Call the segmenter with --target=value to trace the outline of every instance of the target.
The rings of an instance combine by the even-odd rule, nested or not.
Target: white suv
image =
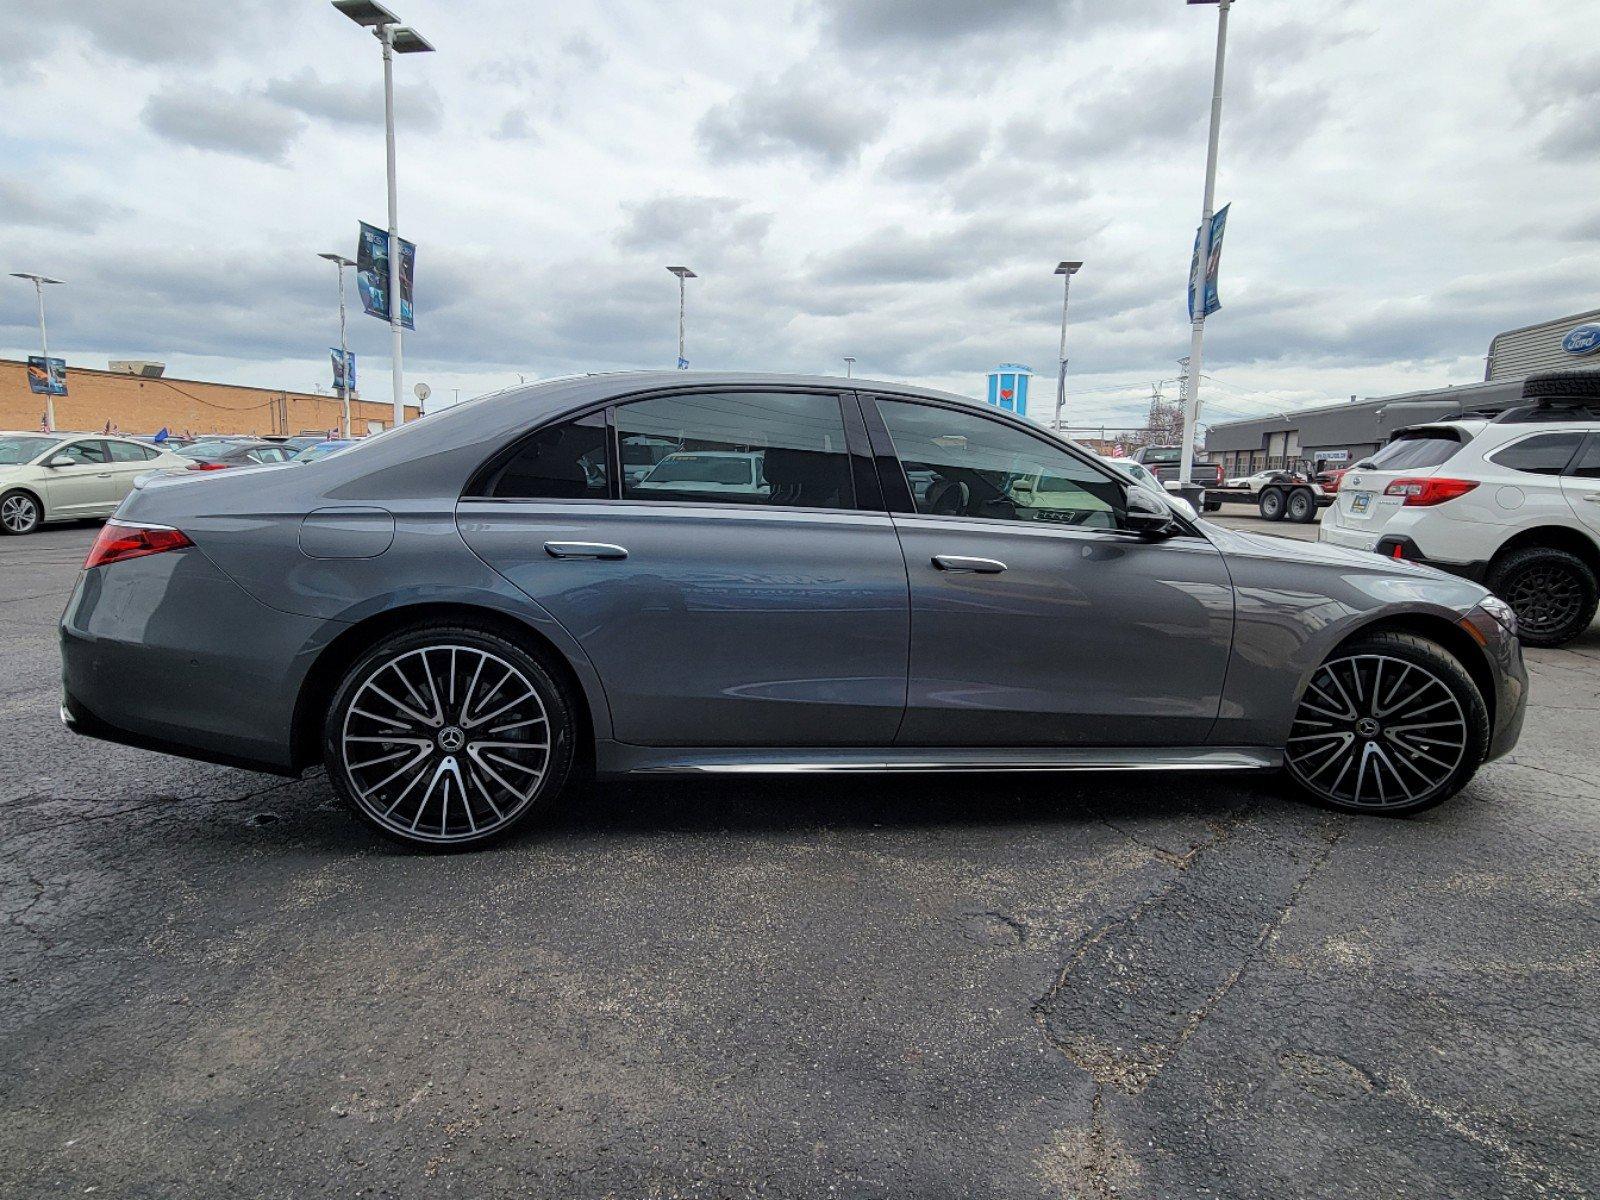
[[[1321,522],[1319,540],[1431,565],[1482,582],[1516,610],[1524,643],[1537,646],[1557,646],[1581,634],[1594,619],[1600,588],[1600,372],[1562,372],[1528,378],[1523,395],[1532,402],[1488,419],[1463,418],[1416,426],[1398,433],[1384,448],[1343,477],[1336,500]]]

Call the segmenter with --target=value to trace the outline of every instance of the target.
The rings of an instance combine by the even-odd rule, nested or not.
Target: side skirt
[[[1257,747],[1154,747],[940,748],[894,747],[882,749],[784,748],[691,748],[643,747],[603,740],[597,744],[596,775],[609,777],[644,774],[743,774],[989,772],[1275,770],[1283,764],[1281,749]]]

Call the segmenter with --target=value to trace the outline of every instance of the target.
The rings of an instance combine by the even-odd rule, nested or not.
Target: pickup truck
[[[1163,485],[1179,480],[1181,446],[1144,446],[1135,451],[1133,459],[1155,475]],[[1223,472],[1220,464],[1207,462],[1194,461],[1190,481],[1197,486],[1208,489],[1220,488],[1223,481]],[[1205,511],[1214,511],[1222,506],[1220,499],[1207,496],[1204,505]]]

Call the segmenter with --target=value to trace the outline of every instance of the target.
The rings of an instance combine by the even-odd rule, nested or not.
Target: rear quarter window
[[[1467,439],[1464,434],[1448,429],[1403,432],[1372,456],[1369,462],[1369,469],[1384,471],[1413,470],[1440,466],[1454,456]]]
[[[1537,435],[1519,440],[1504,447],[1487,456],[1489,461],[1503,468],[1523,473],[1542,475],[1562,475],[1584,438],[1581,432],[1563,432]]]

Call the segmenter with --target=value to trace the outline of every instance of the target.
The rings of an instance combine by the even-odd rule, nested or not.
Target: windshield
[[[314,461],[337,452],[352,444],[348,441],[331,441],[312,445],[307,447],[294,456],[293,461],[302,462]]]
[[[1455,430],[1436,429],[1403,432],[1368,460],[1369,469],[1386,471],[1409,470],[1436,467],[1448,461],[1461,446],[1463,439]]]
[[[206,458],[219,457],[234,449],[237,444],[230,441],[212,440],[210,441],[198,441],[189,445],[177,448],[177,453],[193,458]]]
[[[19,465],[29,462],[59,442],[60,438],[45,436],[30,437],[29,436],[0,438],[0,465]]]
[[[752,480],[752,463],[750,459],[687,455],[667,457],[651,471],[644,481],[650,483],[680,483],[687,482],[734,485],[749,484]]]

